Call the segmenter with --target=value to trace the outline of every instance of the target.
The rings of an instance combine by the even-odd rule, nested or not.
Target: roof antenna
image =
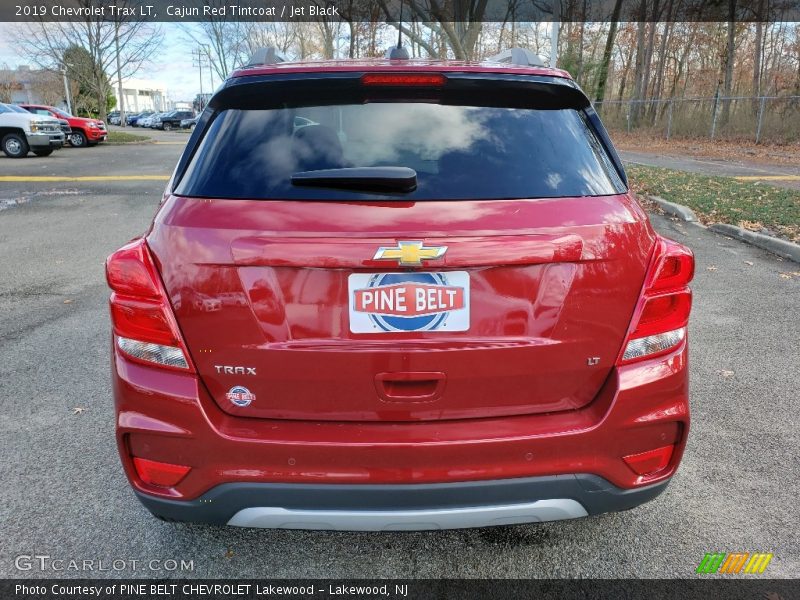
[[[402,45],[402,30],[403,8],[404,4],[403,0],[400,0],[400,12],[398,26],[398,41],[396,47],[392,47],[387,50],[386,57],[391,60],[409,60],[410,56],[407,50]]]

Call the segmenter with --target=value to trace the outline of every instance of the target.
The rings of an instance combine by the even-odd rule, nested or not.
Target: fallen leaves
[[[707,267],[708,272],[709,271],[717,271],[718,269],[715,265],[711,265]]]
[[[717,370],[717,374],[721,375],[724,378],[728,378],[733,376],[734,375],[734,371],[728,370]]]
[[[81,407],[75,406],[77,407],[73,407],[72,412],[73,410],[72,414],[75,415],[82,414],[86,409],[85,407]]]
[[[743,263],[749,266],[753,266],[755,264],[751,261],[743,261]]]

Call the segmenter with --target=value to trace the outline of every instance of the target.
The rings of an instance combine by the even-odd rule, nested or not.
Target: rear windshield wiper
[[[307,171],[295,173],[291,177],[292,184],[296,186],[308,186],[383,192],[406,193],[414,191],[417,186],[417,174],[415,170],[405,167],[355,167],[353,168],[342,168]]]

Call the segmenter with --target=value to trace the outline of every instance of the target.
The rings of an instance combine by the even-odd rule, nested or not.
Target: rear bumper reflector
[[[628,342],[623,357],[623,361],[631,360],[645,356],[662,352],[671,348],[678,344],[684,339],[687,328],[683,327],[678,329],[645,337],[634,339]]]

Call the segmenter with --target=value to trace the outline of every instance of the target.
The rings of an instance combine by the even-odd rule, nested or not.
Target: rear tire
[[[80,131],[73,131],[69,137],[69,141],[72,146],[77,148],[80,147],[86,147],[88,144],[87,139],[84,133]]]
[[[24,158],[28,153],[30,149],[24,134],[10,133],[2,138],[2,151],[10,158]]]
[[[164,123],[163,126],[163,130],[166,131],[171,131],[172,127],[170,123]]]
[[[53,153],[54,149],[50,148],[46,149],[38,150],[34,150],[34,154],[38,157],[45,157],[50,155]]]

